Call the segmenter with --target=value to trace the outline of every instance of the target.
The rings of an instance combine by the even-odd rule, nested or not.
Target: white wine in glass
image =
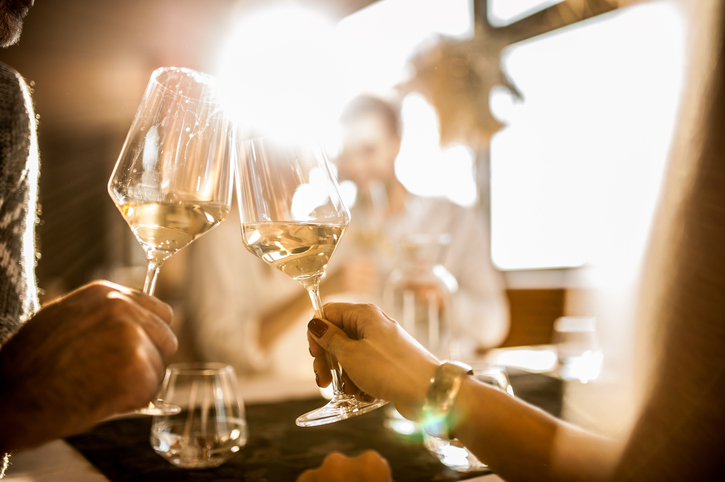
[[[110,195],[145,252],[149,263],[143,291],[153,296],[159,271],[163,263],[175,253],[223,221],[230,211],[233,188],[232,148],[230,123],[221,106],[213,77],[189,69],[169,67],[154,70],[135,117],[108,185]],[[160,415],[179,412],[180,408],[157,399],[137,412],[152,415]]]
[[[317,283],[323,274],[331,256],[347,225],[343,224],[318,224],[299,222],[267,222],[243,224],[243,238],[248,250],[262,259],[305,286]]]
[[[325,318],[319,294],[319,285],[328,263],[350,220],[350,214],[340,198],[336,181],[328,161],[319,145],[280,136],[269,136],[238,142],[237,185],[243,242],[250,252],[302,284],[309,294],[317,318]],[[380,400],[365,402],[343,392],[340,364],[328,352],[327,361],[332,370],[333,398],[328,404],[297,418],[296,425],[304,427],[317,426],[342,420],[365,413],[382,406],[387,402]]]

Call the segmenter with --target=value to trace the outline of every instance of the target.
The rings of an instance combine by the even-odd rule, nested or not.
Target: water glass
[[[161,456],[174,465],[189,469],[199,469],[217,467],[229,459],[246,444],[248,432],[243,404],[238,396],[237,379],[232,366],[217,363],[187,363],[170,365],[167,369],[160,393],[161,398],[180,407],[181,413],[153,417],[150,439],[153,449]]]
[[[445,465],[456,471],[464,473],[479,471],[487,469],[487,465],[483,463],[473,454],[457,439],[447,440],[433,436],[422,430],[425,447]],[[513,395],[513,390],[510,384],[509,378],[505,368],[496,366],[488,366],[479,368],[474,367],[474,377],[478,380],[489,385]]]
[[[600,375],[602,364],[602,352],[598,341],[596,327],[596,319],[592,317],[570,316],[565,316],[557,319],[554,324],[553,341],[556,347],[558,359],[558,370],[560,378],[567,381],[577,380],[582,383],[594,380]]]

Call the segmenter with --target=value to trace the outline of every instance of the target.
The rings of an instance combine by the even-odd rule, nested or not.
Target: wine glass
[[[238,143],[237,172],[237,189],[244,245],[250,252],[299,282],[307,290],[317,318],[326,318],[319,294],[319,284],[328,263],[350,220],[350,215],[339,194],[337,184],[328,161],[319,145],[308,141],[281,136],[267,136]],[[333,397],[325,406],[298,417],[295,424],[304,427],[315,426],[335,422],[368,412],[387,403],[381,400],[364,402],[342,392],[341,369],[336,359],[328,353],[327,360],[332,372]]]
[[[159,271],[164,262],[176,252],[223,221],[229,213],[233,189],[233,172],[231,154],[231,128],[219,102],[213,77],[186,68],[164,67],[153,72],[108,184],[109,194],[144,250],[148,261],[148,268],[143,290],[145,294],[153,295]],[[157,399],[137,412],[152,415],[178,412],[179,408]]]

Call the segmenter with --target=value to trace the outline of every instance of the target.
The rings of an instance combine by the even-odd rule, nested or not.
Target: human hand
[[[417,419],[431,379],[440,361],[427,351],[396,322],[373,304],[329,303],[323,306],[328,320],[312,320],[308,325],[308,339],[311,354],[315,359],[313,364],[319,386],[323,387],[331,384],[331,374],[325,358],[325,350],[335,356],[343,369],[344,392],[366,400],[371,396],[394,402],[402,415],[413,420]]]
[[[333,452],[326,457],[319,468],[307,470],[298,477],[297,482],[381,482],[392,481],[391,471],[387,461],[374,451],[370,450],[356,457],[351,458],[337,452]]]
[[[155,395],[164,372],[164,358],[173,354],[177,347],[177,340],[170,327],[172,312],[168,305],[143,293],[106,282],[93,282],[44,307],[20,329],[0,351],[0,424],[3,428],[0,438],[0,452],[32,447],[47,441],[84,431],[105,418],[143,406]]]

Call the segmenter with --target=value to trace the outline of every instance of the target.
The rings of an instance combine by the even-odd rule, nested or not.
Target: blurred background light
[[[518,20],[550,6],[561,2],[564,0],[489,0],[488,7],[488,18],[490,23],[494,26],[502,26],[510,24]]]
[[[320,131],[334,117],[339,104],[339,82],[336,77],[334,42],[333,43],[334,22],[320,12],[290,3],[263,7],[242,17],[220,54],[218,72],[228,101],[236,119],[242,126],[258,131],[292,131],[303,135],[305,130]]]
[[[338,41],[345,55],[340,66],[342,73],[346,99],[350,99],[360,92],[386,93],[407,74],[407,61],[415,51],[435,41],[439,35],[462,39],[473,37],[474,28],[472,5],[471,0],[386,0],[377,2],[341,20],[336,28]]]
[[[336,39],[341,53],[339,64],[342,86],[340,97],[344,104],[362,91],[389,98],[396,85],[413,73],[408,70],[408,60],[414,53],[435,43],[440,36],[463,40],[473,36],[474,28],[472,5],[471,0],[388,0],[376,3],[342,20],[336,27]],[[470,206],[478,199],[474,175],[474,159],[472,151],[463,146],[451,146],[441,147],[437,116],[432,106],[419,94],[410,94],[401,102],[401,121],[403,128],[401,151],[396,164],[396,176],[407,189],[416,195],[444,197],[458,204]]]
[[[523,102],[517,104],[505,99],[495,99],[502,94],[494,92],[495,105],[510,124],[493,138],[491,147],[492,193],[492,254],[495,265],[504,270],[590,266],[600,267],[599,274],[637,263],[641,258],[659,190],[676,117],[684,67],[684,37],[680,14],[667,2],[654,2],[617,11],[511,47],[504,53],[504,67],[524,96]]]

